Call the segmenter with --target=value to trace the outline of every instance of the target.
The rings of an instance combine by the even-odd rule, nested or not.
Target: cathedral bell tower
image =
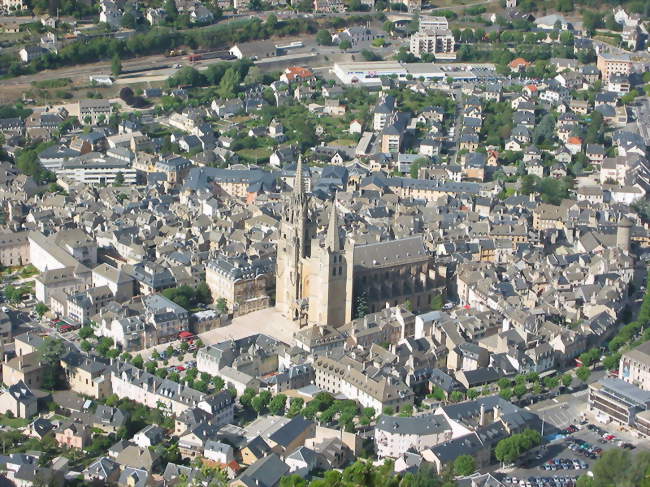
[[[294,320],[301,320],[300,306],[303,300],[303,267],[310,251],[308,229],[308,197],[304,191],[302,157],[299,155],[294,181],[293,190],[286,204],[280,225],[280,232],[277,249],[276,280],[276,308],[286,316]]]
[[[309,309],[309,320],[310,324],[326,325],[337,327],[345,324],[348,320],[346,314],[346,300],[349,274],[348,265],[349,258],[341,241],[341,234],[336,205],[336,198],[334,198],[330,208],[327,231],[323,244],[315,249],[315,253],[311,259],[314,280],[315,286],[310,286]]]

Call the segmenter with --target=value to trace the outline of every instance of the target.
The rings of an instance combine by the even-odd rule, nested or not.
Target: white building
[[[375,428],[375,447],[379,458],[398,458],[409,450],[414,450],[418,452],[452,439],[452,429],[446,418],[441,415],[427,414],[422,416],[408,417],[401,417],[384,415],[380,417]]]
[[[121,173],[123,184],[136,184],[138,173],[136,169],[132,167],[131,163],[99,153],[91,152],[69,160],[61,164],[61,167],[55,170],[57,177],[64,177],[76,182],[87,184],[113,184]]]

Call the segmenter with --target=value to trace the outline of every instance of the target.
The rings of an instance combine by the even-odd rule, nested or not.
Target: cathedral
[[[280,225],[277,252],[276,287],[276,309],[300,326],[317,325],[341,326],[353,319],[386,307],[409,303],[414,312],[429,312],[433,295],[444,294],[443,280],[436,271],[433,260],[420,235],[400,239],[367,243],[355,243],[354,233],[346,234],[345,224],[340,223],[335,199],[328,210],[326,228],[318,228],[318,212],[310,203],[310,197],[304,189],[302,162],[299,158],[293,190],[288,198]]]

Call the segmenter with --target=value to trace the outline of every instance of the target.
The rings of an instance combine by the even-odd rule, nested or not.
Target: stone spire
[[[295,176],[293,191],[296,195],[301,195],[304,193],[303,180],[302,157],[302,155],[299,155],[297,165]]]
[[[340,236],[337,213],[336,208],[336,195],[332,202],[330,211],[328,228],[326,238],[326,245],[328,249],[334,252],[337,252],[341,250],[340,240]]]

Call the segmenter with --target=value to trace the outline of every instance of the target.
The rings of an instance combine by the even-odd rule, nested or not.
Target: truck
[[[202,59],[202,55],[201,54],[193,53],[188,56],[188,61],[193,62],[197,62],[201,60]]]

